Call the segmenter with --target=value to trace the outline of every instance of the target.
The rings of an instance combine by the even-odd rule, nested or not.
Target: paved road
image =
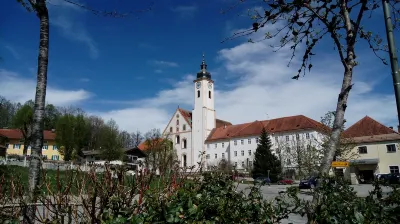
[[[271,185],[272,186],[263,186],[261,187],[261,191],[264,197],[264,199],[270,200],[274,198],[279,195],[279,192],[287,190],[285,189],[291,185]],[[373,186],[371,185],[351,185],[357,193],[358,197],[365,197],[369,195],[369,192],[373,190]],[[302,224],[306,223],[306,218],[299,215],[290,215],[288,219],[282,221],[281,223],[283,224],[287,224],[291,223],[296,224]],[[299,198],[306,200],[311,200],[312,196],[309,194],[310,190],[301,190],[301,193],[299,194]],[[238,184],[237,189],[239,191],[249,192],[249,189],[247,189],[251,186],[247,184]],[[382,187],[382,189],[383,193],[387,193],[390,192],[390,188],[386,187]],[[292,185],[293,186],[298,186],[296,185]]]

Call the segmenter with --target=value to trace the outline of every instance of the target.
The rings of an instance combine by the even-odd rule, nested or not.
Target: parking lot
[[[278,196],[280,191],[285,191],[287,187],[294,186],[298,186],[298,184],[291,185],[280,185],[262,186],[261,191],[263,195],[265,200],[270,200]],[[373,190],[373,186],[370,184],[366,184],[362,185],[351,185],[357,193],[358,197],[365,197],[369,195],[369,192]],[[289,218],[280,222],[283,224],[287,224],[291,223],[296,224],[302,224],[306,223],[306,218],[299,215],[289,215]],[[312,198],[311,191],[306,189],[301,191],[299,195],[300,198],[306,200],[311,200]],[[237,191],[249,192],[250,184],[237,184]],[[384,194],[390,193],[390,188],[386,187],[381,187]]]

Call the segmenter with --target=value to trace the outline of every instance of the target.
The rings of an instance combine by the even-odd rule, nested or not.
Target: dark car
[[[256,183],[265,184],[269,184],[270,181],[268,181],[268,177],[257,177],[255,178],[254,179],[255,184]]]
[[[397,174],[381,174],[379,178],[379,180],[388,184],[400,184],[400,174],[396,173]]]
[[[317,184],[317,177],[312,176],[307,178],[306,178],[300,181],[299,186],[300,189],[311,189],[315,188],[315,187]]]

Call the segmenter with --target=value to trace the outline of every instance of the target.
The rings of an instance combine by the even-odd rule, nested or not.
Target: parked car
[[[388,184],[400,184],[400,174],[396,173],[396,174],[389,173],[391,174],[380,174],[378,178],[379,180],[384,182]]]
[[[292,185],[294,182],[294,180],[286,178],[279,180],[277,183],[281,185]]]
[[[300,189],[311,189],[315,188],[315,187],[317,184],[317,177],[313,176],[311,176],[309,177],[304,179],[300,181],[299,186]]]
[[[266,184],[268,184],[268,177],[263,177],[259,176],[261,177],[256,177],[254,180],[255,183]]]

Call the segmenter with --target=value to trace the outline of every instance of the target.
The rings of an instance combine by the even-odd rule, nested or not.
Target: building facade
[[[22,156],[24,147],[24,139],[22,134],[19,129],[0,129],[0,135],[6,136],[5,146],[7,155],[17,155]],[[44,131],[44,138],[42,152],[44,159],[49,160],[62,160],[62,156],[58,150],[55,141],[55,133],[51,131]],[[30,155],[31,151],[31,146],[28,146],[27,155]]]
[[[247,170],[252,166],[254,159],[254,154],[257,147],[258,138],[263,128],[269,133],[274,146],[273,152],[281,159],[284,167],[289,168],[298,166],[296,161],[291,158],[299,157],[291,155],[299,152],[298,148],[306,148],[315,147],[319,149],[323,138],[322,132],[327,128],[319,122],[302,115],[278,118],[269,120],[257,121],[241,124],[233,125],[230,122],[218,119],[215,109],[214,84],[211,75],[207,70],[207,66],[203,55],[203,60],[196,78],[193,82],[194,106],[192,111],[182,109],[178,107],[163,132],[163,135],[173,141],[178,158],[181,167],[199,167],[200,163],[205,168],[216,165],[222,160],[227,161],[238,169]],[[318,158],[322,155],[318,153]]]
[[[346,168],[347,174],[353,184],[358,184],[363,181],[368,182],[373,180],[375,175],[380,174],[399,173],[400,163],[400,154],[399,150],[400,138],[400,134],[389,127],[387,127],[370,117],[366,116],[360,120],[343,132],[343,136],[351,140],[354,144],[354,148],[352,148],[352,154],[357,155],[350,162],[350,167]]]

